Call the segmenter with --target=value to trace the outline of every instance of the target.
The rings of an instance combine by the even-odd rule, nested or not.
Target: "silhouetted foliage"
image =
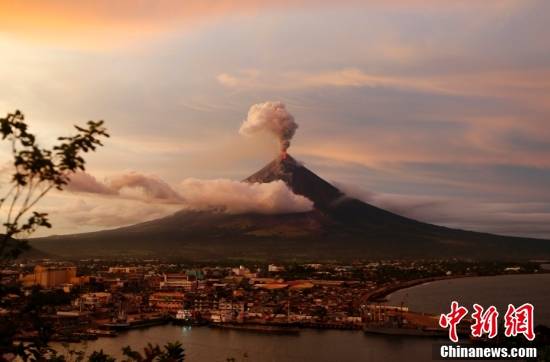
[[[85,170],[85,160],[81,154],[93,151],[104,144],[100,141],[104,137],[109,137],[103,121],[87,121],[87,127],[75,126],[77,132],[73,136],[57,138],[59,142],[50,149],[40,147],[36,142],[36,136],[31,133],[23,115],[19,110],[0,119],[0,137],[10,142],[13,159],[13,173],[9,181],[7,193],[0,200],[0,211],[4,205],[7,209],[6,219],[2,224],[6,229],[0,237],[0,260],[8,260],[16,257],[29,246],[25,241],[18,238],[21,234],[29,235],[41,227],[51,227],[46,213],[33,210],[37,203],[52,189],[62,190],[68,184],[73,173]],[[8,320],[0,326],[0,361],[10,355],[24,361],[41,361],[64,362],[68,360],[80,362],[86,358],[83,351],[68,350],[68,356],[59,354],[48,345],[52,332],[51,327],[40,318],[40,312],[57,305],[67,304],[70,300],[70,296],[60,291],[44,291],[37,287],[33,289],[21,311],[25,317],[25,322],[31,324],[37,335],[30,343],[13,343],[18,326]],[[185,360],[185,351],[181,343],[177,341],[167,343],[162,349],[157,345],[148,344],[143,351],[143,355],[127,346],[122,351],[129,361],[139,361],[180,362]],[[91,353],[88,358],[88,362],[114,362],[115,358],[100,350]],[[9,290],[3,287],[0,292],[6,294]]]
[[[179,341],[167,343],[162,349],[157,345],[153,345],[149,342],[146,347],[145,346],[142,354],[134,350],[129,346],[123,347],[123,355],[127,357],[127,361],[146,362],[158,361],[161,362],[181,362],[185,360],[185,350]]]
[[[160,356],[160,361],[169,362],[180,362],[185,360],[185,351],[182,345],[179,341],[171,342],[167,343],[164,347],[164,353]]]
[[[103,121],[88,121],[86,127],[75,126],[76,134],[72,136],[58,138],[59,143],[55,145],[50,149],[41,147],[37,144],[35,135],[29,132],[29,128],[22,113],[18,110],[0,119],[0,135],[2,139],[10,142],[13,159],[13,173],[10,178],[8,190],[0,200],[0,210],[5,206],[7,214],[6,220],[1,224],[6,228],[0,242],[0,259],[9,259],[17,257],[22,251],[28,248],[27,242],[15,238],[22,234],[29,235],[41,227],[51,227],[46,213],[33,210],[37,203],[52,189],[62,190],[69,183],[71,174],[80,170],[85,170],[85,160],[82,154],[92,151],[103,145],[101,141],[102,137],[109,137]]]
[[[94,351],[89,357],[88,361],[91,362],[114,362],[115,358],[109,355],[104,353],[103,350],[99,350],[101,351]]]
[[[86,127],[75,126],[77,132],[72,136],[58,138],[58,143],[51,148],[41,148],[36,141],[36,136],[30,132],[24,116],[19,110],[0,119],[0,137],[9,143],[13,159],[13,169],[4,194],[0,199],[0,209],[6,216],[2,223],[4,231],[0,237],[0,262],[15,258],[24,250],[28,248],[26,241],[21,239],[22,235],[28,236],[41,227],[51,227],[46,213],[35,211],[35,206],[52,189],[62,190],[68,184],[73,173],[85,170],[85,160],[82,154],[92,151],[103,145],[101,139],[109,136],[102,121],[88,121]],[[56,305],[67,304],[71,297],[59,291],[45,292],[36,287],[31,293],[21,311],[22,318],[15,323],[8,319],[2,322],[0,328],[0,359],[10,354],[24,361],[48,360],[53,361],[65,361],[64,356],[60,356],[48,346],[52,331],[50,325],[40,318],[40,311]],[[38,333],[30,342],[14,344],[15,335],[22,326],[22,322]],[[92,356],[97,361],[110,361],[115,359],[102,359],[105,355],[99,352]],[[0,295],[6,295],[10,290],[2,287]]]

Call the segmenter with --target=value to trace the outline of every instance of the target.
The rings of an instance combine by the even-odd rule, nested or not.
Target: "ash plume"
[[[75,192],[90,193],[96,194],[111,195],[116,195],[118,192],[114,190],[104,183],[98,180],[93,176],[85,172],[78,172],[70,176],[70,181],[67,186],[67,190]]]
[[[313,202],[303,196],[295,194],[282,180],[265,183],[253,183],[241,182],[227,179],[205,180],[190,178],[184,180],[175,188],[159,178],[151,175],[144,175],[134,172],[119,175],[103,182],[84,172],[79,172],[72,177],[68,189],[72,192],[102,195],[111,199],[116,196],[118,201],[143,201],[150,205],[179,205],[183,208],[191,210],[209,210],[214,209],[231,214],[250,213],[272,214],[306,212],[313,209]]]
[[[180,195],[166,182],[154,176],[143,175],[135,172],[125,174],[121,175],[111,180],[109,184],[110,188],[117,191],[119,193],[125,189],[138,189],[142,191],[147,198],[168,201],[166,202],[178,203],[183,201]]]
[[[158,201],[164,203],[178,204],[183,202],[181,195],[172,188],[169,184],[157,177],[152,175],[145,175],[135,172],[130,172],[118,175],[106,181],[100,181],[93,176],[85,172],[78,172],[71,176],[67,189],[74,192],[81,193],[96,194],[110,196],[121,196],[131,199],[140,199],[146,201]]]
[[[246,119],[242,124],[239,130],[239,133],[250,136],[256,133],[266,131],[276,136],[280,143],[280,147],[281,153],[285,154],[295,133],[298,126],[294,118],[287,110],[284,104],[278,101],[267,101],[267,102],[255,104],[250,108]]]
[[[301,195],[294,194],[283,181],[279,180],[268,183],[249,183],[225,179],[209,180],[202,180],[189,178],[180,183],[180,192],[185,200],[185,204],[189,209],[206,210],[215,207],[220,207],[227,213],[233,214],[250,213],[273,214],[305,212],[313,210],[313,202]]]

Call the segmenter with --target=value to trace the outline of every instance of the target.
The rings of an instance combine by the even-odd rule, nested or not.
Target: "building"
[[[280,272],[284,272],[286,267],[273,264],[269,264],[268,267],[268,272],[276,273]]]
[[[23,286],[27,286],[39,285],[45,288],[53,288],[62,286],[64,284],[69,284],[76,276],[76,266],[58,265],[36,265],[33,273],[22,276],[21,279]]]
[[[251,270],[241,265],[237,268],[232,268],[231,270],[232,274],[239,277],[252,278],[257,276],[257,274],[250,271]]]
[[[227,322],[239,320],[242,320],[244,316],[245,306],[245,302],[237,302],[229,300],[220,300],[218,306],[218,311],[213,311],[211,318],[213,322]]]
[[[190,281],[187,274],[163,274],[163,280],[159,284],[159,289],[182,289],[187,291],[191,290],[197,286],[197,281]]]
[[[180,292],[157,292],[152,294],[149,298],[149,306],[163,312],[177,312],[178,310],[183,308],[184,293]]]
[[[139,273],[143,270],[142,269],[141,267],[126,267],[117,266],[113,267],[109,267],[108,272],[108,273],[113,274],[122,274]]]
[[[105,292],[96,292],[92,293],[85,293],[80,296],[75,303],[77,306],[82,305],[87,307],[96,308],[102,307],[106,305],[111,302],[112,297],[111,293]]]

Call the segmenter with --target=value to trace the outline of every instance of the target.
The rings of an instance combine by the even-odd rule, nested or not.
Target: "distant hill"
[[[295,193],[306,197],[314,202],[314,209],[308,212],[272,215],[258,214],[229,214],[218,211],[181,211],[167,217],[118,229],[79,234],[47,237],[32,240],[33,246],[48,253],[66,257],[81,257],[156,256],[198,260],[241,259],[285,260],[309,260],[387,258],[443,258],[454,257],[478,259],[521,259],[550,257],[550,240],[502,236],[447,228],[417,221],[381,209],[356,199],[350,198],[288,155],[282,155],[243,181],[263,183],[282,179]]]
[[[4,252],[7,255],[11,255],[5,260],[11,261],[14,257],[15,260],[36,259],[48,258],[50,255],[40,250],[38,250],[31,245],[23,246],[26,239],[17,240],[13,238],[9,238],[6,244]],[[0,234],[2,241],[6,234]],[[19,250],[19,252],[16,251]]]

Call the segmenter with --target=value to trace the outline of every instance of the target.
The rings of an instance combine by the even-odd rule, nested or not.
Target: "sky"
[[[549,2],[544,0],[347,0],[335,1],[171,0],[0,1],[0,111],[2,115],[20,108],[43,146],[53,145],[57,136],[72,134],[72,125],[103,118],[112,136],[101,150],[88,156],[87,174],[78,176],[70,190],[50,194],[38,208],[49,213],[55,227],[38,235],[82,232],[126,225],[167,215],[182,208],[180,197],[197,205],[207,201],[196,193],[223,189],[226,195],[241,186],[235,184],[274,158],[280,152],[277,140],[266,133],[247,137],[238,133],[251,105],[267,101],[281,101],[299,125],[288,152],[322,177],[330,181],[352,196],[410,217],[447,226],[505,234],[550,238],[550,41]],[[295,202],[296,212],[308,207],[307,200],[298,199],[277,185],[269,189],[241,190],[242,194],[263,200],[274,192],[279,203],[273,204],[270,212],[287,211],[281,204]],[[4,165],[4,187],[9,153],[4,144],[0,150]]]

